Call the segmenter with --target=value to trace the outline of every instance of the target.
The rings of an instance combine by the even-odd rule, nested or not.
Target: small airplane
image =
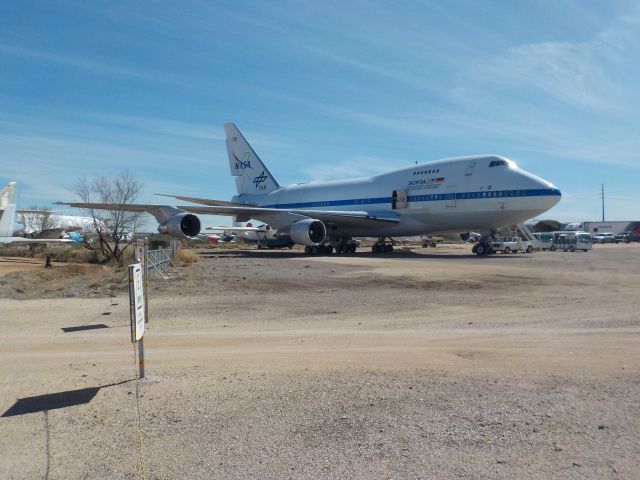
[[[304,246],[306,254],[353,253],[358,245],[353,237],[377,237],[371,251],[378,253],[393,251],[393,243],[386,240],[396,237],[481,231],[482,236],[472,249],[478,256],[491,253],[490,234],[493,229],[503,226],[517,224],[545,212],[561,200],[561,192],[553,184],[520,168],[510,159],[496,155],[485,155],[451,158],[407,166],[387,173],[363,178],[347,180],[307,182],[281,186],[233,123],[224,125],[230,172],[236,182],[237,194],[230,201],[160,194],[167,197],[199,205],[172,206],[165,204],[141,204],[127,206],[127,210],[151,213],[159,223],[158,232],[184,238],[194,237],[200,233],[201,223],[198,215],[229,215],[242,222],[255,219],[270,225],[276,237]],[[114,207],[110,204],[59,202],[63,204],[80,208],[109,209]]]
[[[53,243],[69,243],[83,241],[75,239],[78,238],[69,234],[69,238],[55,239],[32,238],[18,237],[13,236],[16,213],[38,213],[43,214],[52,212],[47,211],[35,210],[17,209],[13,202],[16,186],[16,182],[9,182],[0,193],[0,244],[31,244],[42,243],[46,244]]]

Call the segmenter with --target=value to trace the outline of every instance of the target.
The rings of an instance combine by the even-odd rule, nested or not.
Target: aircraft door
[[[408,201],[406,191],[402,190],[394,190],[392,194],[392,209],[397,209],[406,208],[408,205]]]
[[[446,190],[445,196],[446,202],[446,208],[455,208],[456,206],[456,187],[454,186],[449,186]]]

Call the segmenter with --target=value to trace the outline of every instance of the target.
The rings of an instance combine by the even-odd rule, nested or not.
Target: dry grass
[[[90,296],[104,296],[125,291],[128,287],[126,279],[127,269],[104,265],[91,264],[59,263],[55,262],[52,268],[42,268],[35,270],[10,273],[0,278],[0,297],[4,297],[20,299]]]
[[[176,258],[177,262],[182,265],[186,265],[194,263],[200,260],[200,256],[192,250],[186,249],[180,249],[177,253]]]

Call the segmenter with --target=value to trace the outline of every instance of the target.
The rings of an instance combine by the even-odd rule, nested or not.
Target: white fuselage
[[[440,160],[412,166],[387,173],[361,179],[303,183],[285,186],[265,195],[238,195],[232,200],[242,203],[250,203],[269,208],[367,212],[374,215],[397,215],[399,222],[370,227],[329,227],[329,236],[400,236],[442,232],[486,231],[492,228],[519,223],[547,211],[561,199],[561,193],[553,184],[519,168],[511,160],[497,156],[476,156]],[[289,215],[267,215],[257,218],[280,230],[286,231],[294,219]]]

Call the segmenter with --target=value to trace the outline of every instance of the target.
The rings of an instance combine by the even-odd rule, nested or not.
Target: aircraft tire
[[[310,255],[310,248],[309,246],[305,246],[304,251],[306,255]]]
[[[326,245],[324,248],[324,253],[328,255],[331,255],[333,252],[333,247],[330,245]]]
[[[315,245],[310,247],[310,254],[313,256],[317,256],[319,252],[319,248]]]

